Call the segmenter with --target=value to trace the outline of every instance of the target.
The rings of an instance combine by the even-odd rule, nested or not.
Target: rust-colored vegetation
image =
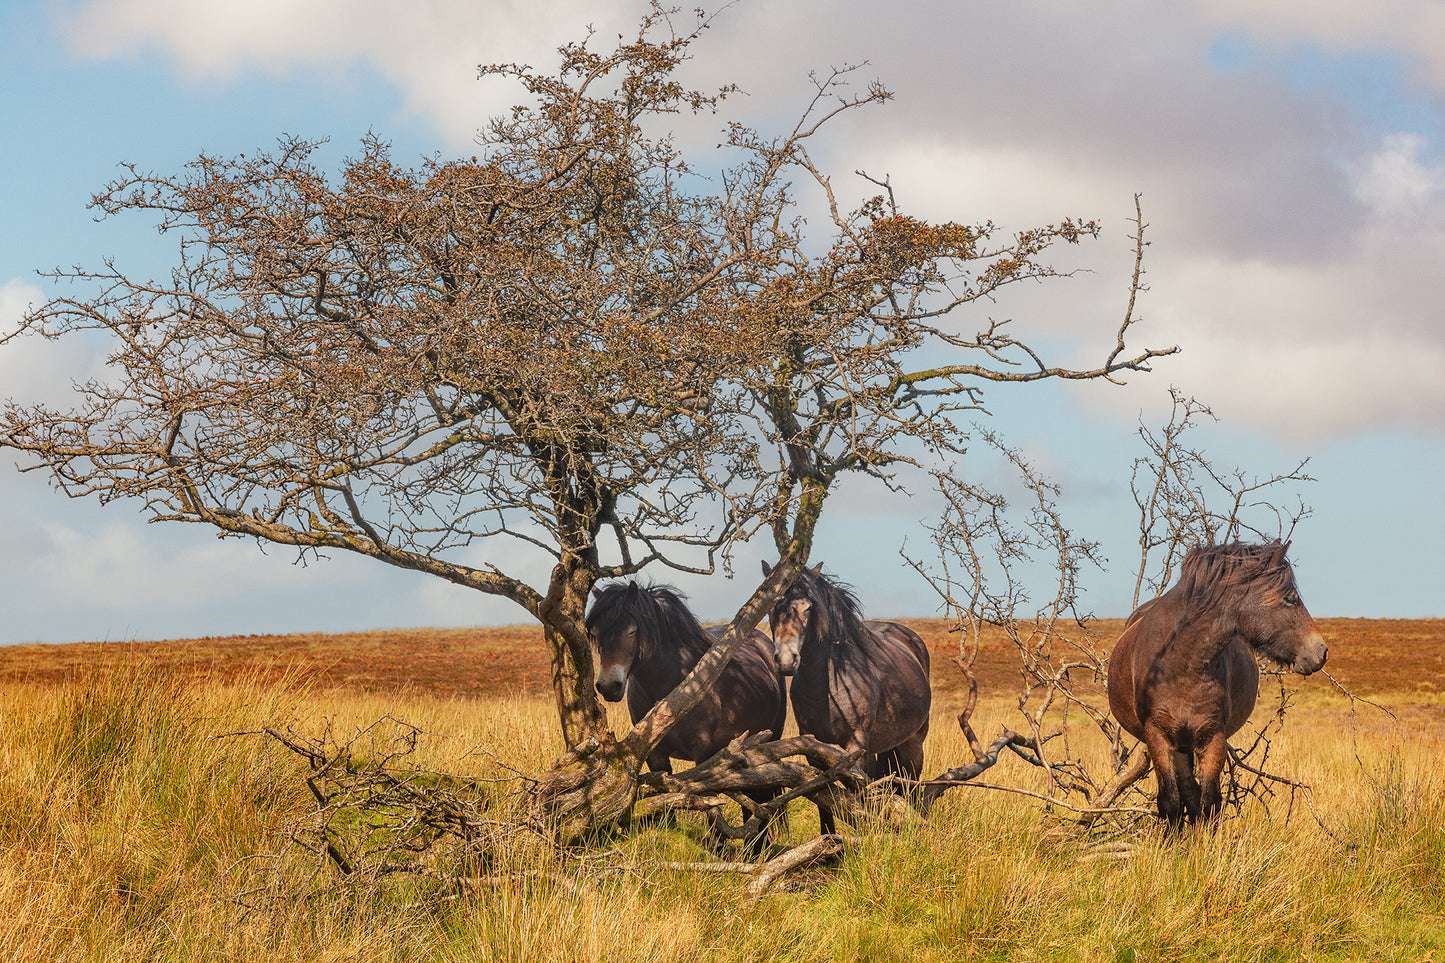
[[[348,690],[371,693],[406,692],[464,698],[527,694],[545,698],[551,690],[547,649],[538,626],[508,626],[440,629],[399,629],[355,633],[240,636],[164,641],[16,645],[0,648],[0,681],[47,683],[69,680],[116,656],[153,662],[199,678],[225,681],[240,677],[269,679],[326,690]],[[1336,619],[1318,620],[1331,648],[1326,671],[1357,696],[1433,704],[1445,715],[1445,619]],[[932,680],[938,712],[956,712],[962,703],[966,679],[952,659],[958,654],[957,639],[941,619],[905,619],[928,643],[935,656]],[[982,694],[1007,694],[1018,690],[1019,656],[1001,630],[985,629],[974,669]],[[1106,652],[1124,625],[1119,618],[1089,622],[1088,629]]]

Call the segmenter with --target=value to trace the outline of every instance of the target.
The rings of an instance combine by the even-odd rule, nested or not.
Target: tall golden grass
[[[426,730],[414,760],[418,766],[462,775],[495,777],[541,769],[560,752],[551,705],[534,697],[472,701],[417,694],[385,696],[313,691],[293,684],[207,681],[121,660],[62,685],[5,684],[0,694],[0,960],[729,960],[1416,960],[1445,958],[1445,796],[1439,724],[1396,724],[1381,711],[1316,692],[1291,710],[1271,756],[1271,768],[1314,787],[1311,797],[1249,805],[1217,828],[1168,841],[1145,822],[1104,845],[1063,832],[1035,799],[964,787],[946,794],[928,821],[900,831],[863,833],[838,865],[806,874],[807,889],[747,900],[738,877],[671,867],[710,858],[703,823],[685,817],[595,842],[589,850],[563,855],[527,832],[506,837],[464,886],[396,878],[368,889],[344,886],[331,866],[299,852],[278,863],[285,832],[315,809],[301,760],[256,731],[265,725],[355,732],[388,712]],[[969,757],[961,735],[939,718],[927,746],[931,772]],[[989,773],[989,780],[1041,790],[1038,773],[1011,759]],[[800,804],[784,833],[796,842],[816,831],[815,815]],[[980,707],[981,732],[1010,717],[1007,698]]]

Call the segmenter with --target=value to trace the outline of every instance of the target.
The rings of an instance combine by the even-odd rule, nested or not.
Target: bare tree
[[[1141,422],[1138,431],[1149,453],[1135,460],[1129,485],[1139,511],[1140,549],[1133,600],[1136,609],[1146,588],[1152,597],[1163,591],[1172,579],[1176,565],[1192,546],[1248,538],[1287,540],[1297,524],[1311,513],[1297,494],[1294,508],[1286,508],[1271,499],[1277,489],[1315,480],[1304,472],[1308,459],[1301,460],[1292,470],[1264,477],[1248,475],[1240,468],[1220,471],[1201,450],[1188,445],[1185,438],[1203,419],[1217,420],[1209,407],[1171,387],[1171,416],[1158,435]]]
[[[569,43],[552,75],[513,65],[483,67],[482,75],[515,80],[532,101],[486,127],[478,157],[400,168],[381,141],[369,137],[333,186],[310,162],[316,145],[288,138],[275,151],[225,160],[202,155],[177,176],[127,172],[93,201],[105,216],[144,213],[180,239],[176,266],[167,280],[134,279],[116,264],[52,273],[85,289],[29,313],[18,333],[108,339],[110,376],[81,386],[74,411],[7,404],[0,445],[31,453],[69,495],[141,499],[153,520],[192,522],[313,553],[347,550],[513,600],[545,626],[567,755],[535,791],[542,810],[566,826],[621,819],[636,799],[640,762],[695,700],[807,559],[827,495],[844,474],[861,471],[894,486],[896,469],[961,452],[960,413],[980,411],[988,383],[1117,378],[1177,349],[1126,350],[1142,258],[1142,222],[1128,309],[1094,368],[1049,365],[1006,320],[969,327],[959,308],[992,301],[1012,285],[1066,276],[1046,260],[1053,248],[1098,237],[1098,223],[1070,220],[1008,234],[992,224],[932,223],[904,212],[888,179],[864,176],[875,195],[849,211],[808,149],[825,125],[891,95],[878,83],[852,88],[856,66],[819,75],[795,126],[773,137],[733,123],[725,136],[732,165],[704,176],[659,127],[678,111],[716,110],[730,91],[693,92],[674,77],[703,28],[674,32],[670,12],[655,6],[634,37],[606,53]],[[708,574],[735,542],[768,530],[781,562],[739,609],[725,635],[685,682],[619,742],[603,729],[582,615],[593,583],[658,565]],[[816,194],[830,215],[816,230],[797,214],[801,194]],[[547,560],[546,584],[528,584],[517,559]]]

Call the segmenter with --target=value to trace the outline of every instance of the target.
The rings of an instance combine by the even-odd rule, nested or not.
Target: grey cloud
[[[1148,196],[1155,220],[1170,222],[1182,242],[1252,256],[1301,260],[1337,252],[1340,239],[1363,215],[1349,191],[1338,153],[1364,150],[1366,132],[1342,106],[1289,89],[1281,78],[1258,71],[1218,72],[1207,61],[1215,30],[1190,18],[1187,6],[1134,3],[989,5],[913,4],[883,12],[876,4],[792,4],[780,12],[766,7],[729,10],[719,29],[729,50],[748,49],[746,86],[762,97],[801,89],[806,69],[869,59],[863,77],[878,76],[898,97],[851,134],[871,142],[931,140],[954,149],[1018,150],[1051,154],[1067,166],[1105,171]],[[844,160],[857,143],[846,143],[837,150]]]

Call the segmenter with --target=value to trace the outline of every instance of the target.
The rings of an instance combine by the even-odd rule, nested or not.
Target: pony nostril
[[[1322,644],[1315,650],[1306,654],[1295,660],[1291,667],[1296,672],[1303,675],[1309,675],[1322,669],[1327,660],[1328,648]]]

